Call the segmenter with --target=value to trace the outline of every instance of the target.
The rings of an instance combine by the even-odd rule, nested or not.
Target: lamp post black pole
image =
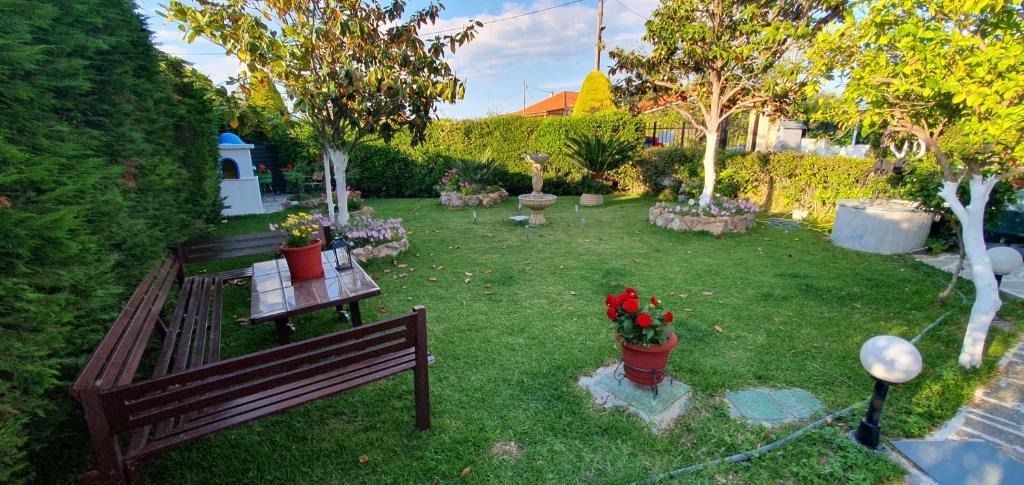
[[[869,406],[866,417],[862,420],[855,434],[855,438],[858,442],[866,447],[873,449],[877,449],[880,442],[880,419],[884,403],[890,386],[889,383],[876,379],[874,390]]]

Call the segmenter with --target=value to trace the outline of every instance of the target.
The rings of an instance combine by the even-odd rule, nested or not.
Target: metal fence
[[[662,125],[655,122],[648,124],[646,131],[646,147],[659,146],[702,147],[705,139],[702,132],[691,126],[679,127],[680,126]],[[721,147],[731,149],[745,149],[747,144],[749,118],[745,113],[731,118],[723,127],[724,137]]]

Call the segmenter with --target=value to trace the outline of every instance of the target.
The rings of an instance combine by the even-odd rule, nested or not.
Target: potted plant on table
[[[576,136],[570,135],[566,141],[567,156],[580,168],[586,171],[586,178],[580,200],[580,205],[587,206],[594,206],[603,204],[603,194],[609,191],[609,180],[608,173],[633,160],[639,149],[639,145],[623,139],[598,135],[588,135]]]
[[[293,282],[322,277],[324,273],[321,258],[321,250],[322,242],[319,238],[324,218],[319,214],[309,214],[305,212],[288,215],[283,224],[270,224],[270,230],[284,232],[288,239],[281,247],[281,251],[286,260]]]
[[[610,294],[606,297],[607,317],[615,324],[616,338],[620,342],[625,376],[631,381],[642,386],[650,386],[661,382],[665,375],[664,369],[671,351],[678,343],[677,335],[668,327],[675,321],[672,312],[665,310],[653,295],[648,302],[642,305],[639,294],[632,288],[628,288],[620,295]]]

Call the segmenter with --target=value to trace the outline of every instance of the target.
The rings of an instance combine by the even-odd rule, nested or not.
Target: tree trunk
[[[970,198],[971,202],[966,207],[959,201],[956,194],[959,182],[945,181],[939,193],[940,197],[947,202],[960,221],[965,254],[968,261],[975,290],[975,300],[972,306],[968,325],[958,363],[967,368],[975,368],[981,365],[984,354],[985,342],[989,328],[1001,305],[998,289],[991,262],[988,256],[984,236],[984,212],[991,191],[996,182],[995,178],[984,179],[980,174],[972,174],[969,179]]]
[[[704,170],[704,187],[699,200],[700,206],[703,208],[709,206],[714,191],[716,179],[716,159],[719,134],[717,130],[708,130],[705,134],[705,138],[706,144],[703,162]]]
[[[323,180],[328,209],[327,218],[333,222],[335,219],[335,207],[332,190],[331,162],[330,158],[331,148],[325,144],[323,147],[322,158],[324,166],[324,176]]]
[[[348,215],[346,171],[349,158],[347,153],[340,149],[332,148],[329,151],[330,159],[333,166],[338,203],[337,204],[337,215],[334,219],[336,228],[339,229],[347,225],[349,216]]]

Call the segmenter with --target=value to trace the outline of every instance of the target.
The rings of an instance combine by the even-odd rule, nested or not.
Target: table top
[[[332,251],[321,252],[324,277],[292,283],[286,261],[282,259],[253,263],[251,310],[251,322],[258,323],[294,316],[308,312],[352,302],[375,296],[380,294],[380,288],[357,263],[353,263],[353,269],[338,272],[335,267],[335,258]]]

